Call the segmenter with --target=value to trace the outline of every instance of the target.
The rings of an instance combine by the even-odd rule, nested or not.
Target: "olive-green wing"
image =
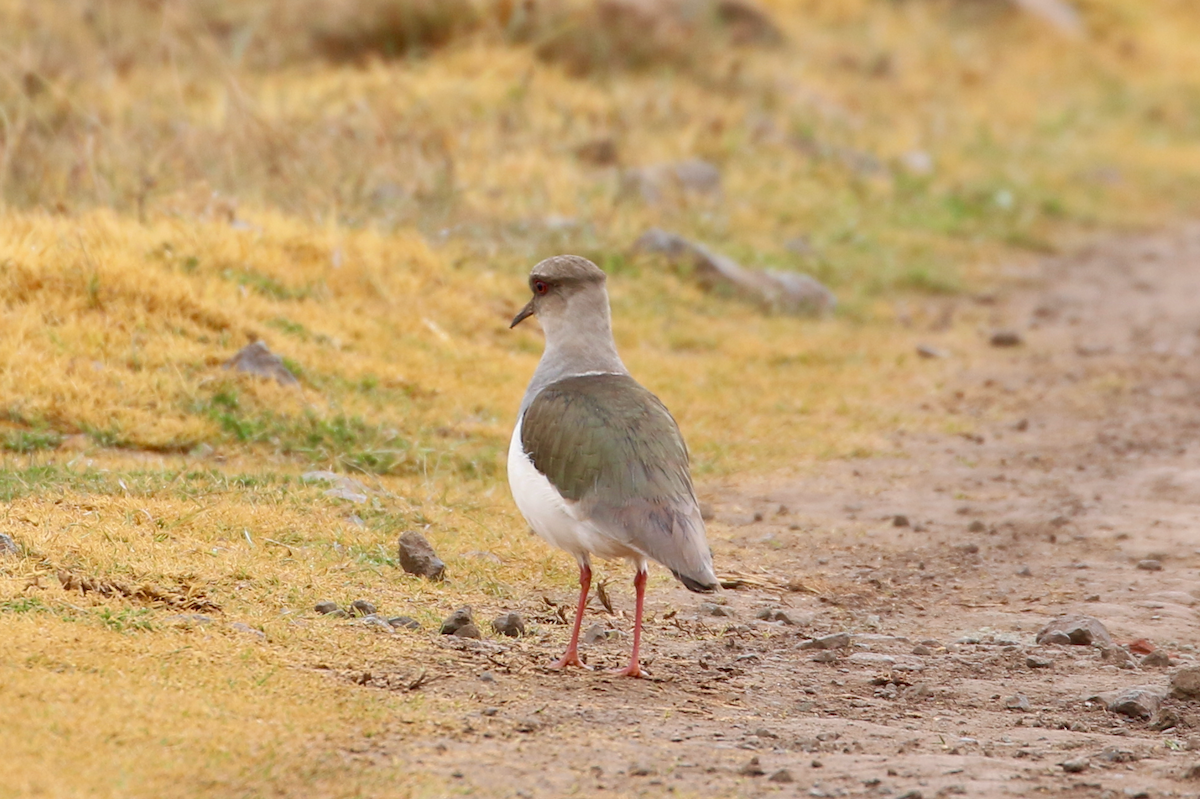
[[[689,472],[688,453],[677,425],[661,401],[627,375],[601,374],[566,378],[543,389],[529,406],[522,420],[521,444],[535,466],[598,529],[668,567],[690,588],[704,590],[715,586],[711,560]]]

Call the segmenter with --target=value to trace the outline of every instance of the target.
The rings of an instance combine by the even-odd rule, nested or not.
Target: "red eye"
[[[548,286],[545,282],[541,281],[535,281],[533,287],[535,292],[540,295],[544,295],[548,290]]]

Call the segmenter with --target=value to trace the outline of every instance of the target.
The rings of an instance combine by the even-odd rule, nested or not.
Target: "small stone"
[[[910,527],[910,522],[907,516],[902,514],[896,514],[892,520],[893,526],[898,527]]]
[[[980,520],[973,520],[968,527],[968,532],[975,533],[986,532],[986,525]]]
[[[1179,669],[1172,674],[1170,680],[1171,695],[1183,699],[1191,699],[1200,697],[1200,666],[1186,666]]]
[[[340,608],[338,608],[324,614],[330,618],[341,619],[350,618],[351,614],[345,610]]]
[[[634,763],[630,765],[627,772],[630,776],[640,777],[645,776],[650,776],[656,773],[654,769],[646,765]]]
[[[482,634],[478,627],[473,623],[468,623],[461,626],[454,631],[453,635],[460,638],[477,639],[482,639]]]
[[[1069,634],[1061,630],[1053,630],[1038,636],[1037,642],[1042,645],[1072,645],[1073,643]]]
[[[0,555],[18,555],[21,551],[13,538],[6,534],[0,533]]]
[[[336,602],[328,601],[323,601],[314,606],[314,611],[321,614],[329,614],[339,609]]]
[[[1051,668],[1053,665],[1053,661],[1049,658],[1032,655],[1026,657],[1026,666],[1033,669],[1042,669]]]
[[[377,610],[375,605],[367,600],[360,599],[352,602],[350,606],[350,612],[355,615],[363,616],[367,616],[375,614]]]
[[[1089,766],[1089,761],[1085,758],[1078,758],[1063,762],[1061,765],[1064,772],[1073,774],[1085,771]]]
[[[761,765],[758,757],[755,756],[739,770],[740,775],[758,777],[763,776],[765,772]]]
[[[486,717],[492,717],[496,716],[499,711],[498,707],[485,707],[481,712],[482,715]]]
[[[754,617],[758,619],[773,622],[778,622],[788,626],[792,626],[796,624],[795,620],[784,611],[777,608],[766,607],[758,610]]]
[[[701,502],[699,506],[700,507],[701,517],[703,521],[710,522],[715,518],[715,508],[711,503]]]
[[[785,769],[779,769],[768,778],[768,781],[776,783],[791,783],[795,781],[793,776],[789,770]]]
[[[365,625],[381,632],[394,633],[395,629],[387,620],[377,614],[372,613],[367,615],[362,618],[361,623]]]
[[[1131,669],[1135,667],[1136,662],[1133,656],[1128,651],[1121,647],[1115,646],[1105,647],[1101,649],[1101,659],[1120,668]]]
[[[838,660],[838,655],[833,651],[826,650],[818,652],[810,658],[810,662],[821,663],[830,663]]]
[[[397,616],[386,619],[388,624],[397,629],[404,629],[421,630],[421,625],[417,620],[408,616]]]
[[[948,356],[947,352],[928,344],[920,344],[916,347],[916,351],[919,357],[929,359],[943,358]]]
[[[933,650],[929,646],[922,644],[916,644],[912,650],[912,654],[920,656],[928,656],[933,654]]]
[[[1032,571],[1028,565],[1024,565],[1018,569],[1016,573],[1017,576],[1028,577],[1032,576]],[[1069,636],[1067,636],[1067,641],[1069,644]]]
[[[998,330],[993,332],[989,340],[990,344],[995,347],[1014,347],[1022,344],[1022,337],[1017,331],[1011,330]]]
[[[701,612],[716,617],[729,617],[733,616],[733,612],[724,606],[713,603],[702,603],[700,607]]]
[[[1147,571],[1161,571],[1163,567],[1161,561],[1156,559],[1143,559],[1136,564],[1136,569]]]
[[[261,631],[241,622],[234,622],[229,625],[230,629],[262,640],[266,640],[266,635]]]
[[[436,554],[430,544],[420,533],[413,531],[407,531],[400,536],[398,546],[398,559],[403,570],[408,573],[434,580],[444,580],[445,564]]]
[[[469,606],[465,606],[451,613],[443,622],[440,629],[440,633],[444,635],[453,635],[462,627],[473,624],[472,610]]]
[[[594,623],[585,631],[582,637],[585,644],[592,645],[607,640],[610,633],[601,623]]]
[[[812,649],[830,650],[835,649],[843,649],[849,647],[851,643],[851,638],[848,632],[840,632],[804,641],[800,643],[799,648],[803,650]]]
[[[1131,687],[1120,691],[1107,707],[1109,711],[1141,720],[1149,719],[1156,714],[1165,695],[1165,690],[1158,686],[1144,685]]]
[[[497,617],[492,623],[493,630],[499,634],[515,638],[524,636],[526,632],[525,624],[521,615],[516,612],[508,612]]]
[[[1139,660],[1139,665],[1144,668],[1167,668],[1170,664],[1169,657],[1165,651],[1159,649],[1147,654]]]
[[[297,385],[299,381],[285,365],[281,357],[271,352],[262,340],[251,343],[243,348],[224,364],[223,368],[276,380],[280,385]]]
[[[1095,644],[1106,647],[1114,646],[1111,635],[1100,621],[1094,617],[1079,615],[1063,615],[1054,619],[1041,630],[1037,637],[1037,643],[1042,645],[1062,643],[1061,636],[1056,635],[1050,640],[1052,634],[1060,632],[1065,634],[1070,644],[1084,646]]]
[[[1027,712],[1032,708],[1028,699],[1024,694],[1019,693],[1009,697],[1005,701],[1005,708],[1022,712]]]

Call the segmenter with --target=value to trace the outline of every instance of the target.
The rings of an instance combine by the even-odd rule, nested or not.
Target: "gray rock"
[[[735,614],[725,606],[713,603],[703,603],[698,607],[702,613],[716,617],[731,617]]]
[[[849,648],[851,641],[850,633],[840,632],[800,642],[799,648],[803,650],[812,649],[828,650]]]
[[[1019,693],[1007,698],[1004,704],[1007,709],[1023,712],[1027,712],[1032,708],[1029,699],[1023,694]]]
[[[163,619],[164,623],[177,625],[183,627],[190,627],[196,625],[207,625],[213,622],[212,618],[202,614],[190,613],[188,614],[175,614],[168,616]]]
[[[928,646],[924,644],[918,644],[913,647],[912,652],[913,655],[922,656],[928,656],[933,654],[933,650]]]
[[[831,650],[818,651],[818,652],[810,658],[810,661],[816,663],[831,663],[836,661],[839,659],[837,653]]]
[[[299,381],[284,364],[281,357],[271,352],[262,340],[251,343],[243,348],[224,364],[223,368],[274,380],[283,385],[297,385]]]
[[[1014,347],[1022,344],[1022,337],[1017,331],[1011,330],[997,330],[992,333],[989,340],[990,344],[995,347]]]
[[[739,774],[744,776],[759,777],[764,776],[765,772],[761,765],[758,757],[754,756],[739,770]]]
[[[420,533],[413,531],[407,531],[400,536],[398,546],[398,558],[401,566],[405,572],[435,580],[444,580],[445,564],[437,555],[429,543]]]
[[[388,624],[397,629],[404,629],[421,630],[421,625],[417,620],[408,616],[395,616],[387,619]]]
[[[359,599],[352,602],[349,609],[353,615],[366,616],[376,614],[377,610],[376,606],[367,600]]]
[[[785,769],[779,769],[771,775],[768,779],[769,782],[780,783],[791,783],[795,781],[793,776],[789,770]]]
[[[467,625],[473,625],[472,609],[467,605],[455,611],[443,621],[439,632],[444,635],[453,635],[461,628]]]
[[[1085,758],[1078,758],[1063,762],[1061,765],[1064,771],[1071,774],[1080,773],[1086,770],[1089,766],[1089,761]]]
[[[688,194],[715,198],[721,195],[721,179],[720,170],[712,164],[699,159],[689,159],[679,162],[653,165],[622,170],[619,181],[618,196],[622,198],[638,198],[649,204],[659,204],[670,198],[683,200]]]
[[[317,604],[314,608],[315,612],[322,614],[330,614],[339,609],[339,608],[336,602],[328,601],[324,601]]]
[[[1185,666],[1172,673],[1170,679],[1170,688],[1173,696],[1183,699],[1194,699],[1200,697],[1200,666]]]
[[[233,622],[228,626],[232,630],[262,640],[266,640],[266,635],[261,631],[241,622]]]
[[[732,293],[753,301],[771,311],[800,316],[818,315],[833,310],[836,305],[836,298],[828,289],[811,277],[793,272],[747,269],[731,259],[710,250],[705,246],[653,227],[642,235],[633,246],[634,251],[662,253],[674,264],[690,267],[692,277],[706,290]]]
[[[478,627],[472,622],[459,627],[454,631],[453,635],[460,638],[475,639],[482,639],[482,634]]]
[[[1038,634],[1037,643],[1043,645],[1062,642],[1061,636],[1052,636],[1053,633],[1065,633],[1070,644],[1085,646],[1095,644],[1105,647],[1113,647],[1113,639],[1102,623],[1094,617],[1070,614],[1057,617],[1045,626]]]
[[[583,634],[582,639],[585,644],[592,645],[608,639],[610,633],[601,623],[593,623]]]
[[[1069,634],[1061,630],[1051,630],[1041,635],[1037,638],[1037,642],[1042,645],[1058,645],[1069,646],[1073,643]]]
[[[645,776],[651,776],[656,773],[654,769],[646,764],[638,763],[632,763],[627,770],[627,774],[630,776],[640,777]]]
[[[1160,686],[1146,685],[1128,687],[1119,692],[1108,705],[1108,711],[1117,713],[1141,720],[1152,718],[1157,713],[1166,694],[1166,690]]]
[[[1147,571],[1161,571],[1163,567],[1161,561],[1156,559],[1143,559],[1136,564],[1136,569]]]
[[[366,626],[374,629],[380,632],[385,632],[390,634],[395,632],[395,628],[385,619],[377,614],[373,613],[363,617],[360,623]]]
[[[910,520],[906,515],[898,514],[893,517],[893,526],[898,527],[910,527]]]
[[[7,555],[19,555],[20,549],[12,537],[6,534],[0,533],[0,556]]]
[[[1157,649],[1140,658],[1139,665],[1144,668],[1167,668],[1170,664],[1169,657],[1166,652],[1161,649]]]
[[[516,612],[509,612],[501,615],[492,621],[492,628],[496,633],[512,637],[523,637],[526,633],[526,629],[522,616]]]
[[[778,608],[766,607],[758,610],[755,614],[755,618],[762,620],[781,623],[788,626],[793,626],[797,623],[788,613]]]
[[[1101,652],[1101,660],[1125,669],[1131,669],[1136,667],[1136,660],[1128,651],[1121,647],[1116,645],[1108,647],[1102,647]]]
[[[1033,655],[1028,655],[1026,658],[1026,664],[1029,668],[1036,669],[1040,669],[1051,668],[1053,665],[1053,660],[1049,658]]]

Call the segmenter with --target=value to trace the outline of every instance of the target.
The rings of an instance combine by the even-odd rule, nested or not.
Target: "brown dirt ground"
[[[1136,722],[1085,700],[1101,690],[1167,682],[1170,668],[1118,668],[1091,647],[1038,647],[1035,634],[1052,616],[1075,611],[1100,618],[1120,644],[1144,637],[1182,664],[1197,660],[1200,555],[1200,225],[1167,235],[1110,241],[1073,256],[1044,261],[986,297],[945,299],[929,329],[929,344],[948,347],[947,318],[975,320],[981,342],[997,327],[1020,331],[1025,343],[1012,348],[961,347],[944,361],[946,381],[926,402],[945,411],[968,434],[897,435],[892,456],[820,464],[804,474],[700,487],[716,514],[709,526],[719,570],[747,577],[747,585],[719,596],[732,616],[713,616],[704,599],[652,579],[647,645],[653,679],[636,681],[583,671],[553,672],[544,667],[565,641],[566,627],[507,645],[450,641],[428,667],[435,680],[420,689],[453,700],[460,716],[444,718],[444,735],[414,743],[399,728],[345,754],[364,763],[405,761],[456,795],[551,797],[571,795],[786,796],[1196,796],[1200,785],[1185,774],[1200,757],[1200,709],[1169,699],[1155,719]],[[593,599],[592,619],[628,631],[626,574],[609,567],[617,613],[611,616]],[[841,631],[851,632],[853,644],[830,662],[814,662],[806,638]],[[615,667],[627,656],[627,636],[587,647],[592,663]],[[409,681],[411,665],[392,674],[341,674],[381,691]],[[798,623],[790,626],[754,618],[765,607],[782,608]],[[531,596],[526,613],[553,622],[554,611]],[[1083,772],[1066,774],[1060,763],[1082,757],[1089,763]],[[1028,711],[1005,707],[1016,693],[1028,698]],[[1148,557],[1163,563],[1160,572],[1137,568]],[[1049,667],[1030,668],[1030,655],[1053,661]],[[743,773],[754,756],[765,775]]]

